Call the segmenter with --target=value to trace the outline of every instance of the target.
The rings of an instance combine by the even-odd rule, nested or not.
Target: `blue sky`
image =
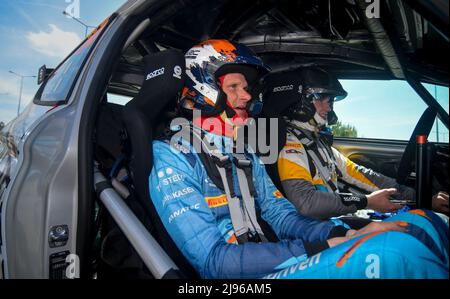
[[[0,0],[0,121],[7,122],[14,118],[17,113],[20,84],[20,78],[8,72],[11,70],[22,75],[36,75],[40,66],[54,67],[81,42],[85,34],[85,28],[80,24],[62,14],[62,12],[79,2],[79,17],[85,24],[95,26],[126,2],[125,0]],[[36,78],[25,78],[22,96],[21,111],[31,101],[37,89]]]
[[[358,137],[389,139],[408,140],[417,122],[427,106],[423,101],[405,81],[394,80],[390,81],[343,80],[341,82],[344,88],[349,93],[348,97],[341,101],[335,103],[334,108],[341,122],[355,126],[358,132]],[[449,110],[449,97],[448,88],[438,87],[436,90],[438,101],[448,113]],[[439,141],[449,142],[448,131],[441,122],[438,125]],[[436,123],[430,135],[429,141],[436,141]],[[436,93],[433,85],[425,85],[432,95]]]

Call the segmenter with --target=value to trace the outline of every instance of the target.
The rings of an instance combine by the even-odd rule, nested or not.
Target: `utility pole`
[[[20,77],[20,86],[19,99],[18,103],[17,116],[19,115],[20,111],[21,102],[23,87],[23,79],[26,78],[36,78],[36,76],[28,76],[19,74],[10,70],[9,73],[13,74],[19,77]]]
[[[88,25],[83,22],[78,18],[76,18],[70,14],[65,11],[62,11],[63,15],[68,16],[70,18],[74,20],[80,24],[85,27],[85,38],[87,37],[88,33],[88,29],[91,28],[96,28],[96,26],[92,26]]]

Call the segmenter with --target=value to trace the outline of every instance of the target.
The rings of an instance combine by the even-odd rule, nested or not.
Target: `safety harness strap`
[[[243,154],[233,154],[234,160],[236,167],[238,181],[241,193],[243,200],[243,208],[244,212],[251,225],[257,233],[253,238],[256,238],[256,241],[261,242],[266,242],[267,240],[264,235],[257,221],[254,196],[255,192],[253,182],[252,168],[252,164],[250,160]]]
[[[323,159],[319,151],[319,148],[317,143],[311,139],[308,138],[306,133],[299,128],[295,127],[288,123],[288,131],[294,135],[303,145],[309,157],[313,160],[315,165],[319,169],[318,173],[321,178],[327,183],[327,187],[328,191],[333,192],[339,192],[337,187],[332,180],[331,174],[329,170],[325,165],[326,163]],[[334,164],[334,159],[328,156],[327,158]],[[324,148],[324,152],[327,156],[327,152]]]
[[[238,243],[241,244],[250,241],[259,242],[263,242],[267,241],[257,221],[253,194],[255,194],[251,171],[251,161],[246,158],[244,154],[241,156],[234,154],[232,162],[230,156],[222,154],[218,148],[203,138],[202,131],[198,128],[187,124],[183,124],[180,131],[176,134],[180,134],[183,139],[191,142],[191,132],[194,139],[193,143],[197,142],[201,146],[201,150],[213,161],[221,178],[223,189],[227,197],[231,220]],[[232,167],[233,162],[236,164],[237,175],[238,179],[239,187],[243,200],[241,200],[236,194],[233,182]]]
[[[218,166],[218,169],[224,183],[223,183],[227,197],[228,201],[228,205],[230,213],[232,223],[236,237],[239,243],[248,241],[247,231],[249,230],[247,222],[247,218],[242,209],[240,200],[237,196],[233,196],[230,187],[231,185],[228,183],[229,179],[226,174],[226,169]],[[231,170],[231,164],[230,167]]]
[[[244,243],[248,241],[260,242],[267,241],[257,221],[255,206],[255,201],[253,195],[255,191],[252,179],[251,171],[252,167],[251,161],[247,159],[244,154],[232,154],[234,164],[235,162],[240,192],[242,197],[242,202],[236,195],[233,186],[232,171],[231,162],[227,165],[221,162],[227,158],[229,162],[229,156],[222,154],[214,145],[207,142],[202,137],[202,132],[199,128],[193,127],[192,129],[194,138],[200,139],[200,142],[205,145],[204,150],[211,156],[213,160],[218,161],[216,165],[221,175],[224,188],[228,198],[230,214],[232,222],[238,242],[239,243]],[[250,177],[250,183],[248,179]]]

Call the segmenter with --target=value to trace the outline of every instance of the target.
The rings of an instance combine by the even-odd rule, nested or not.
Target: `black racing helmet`
[[[334,75],[318,67],[307,67],[305,68],[277,73],[268,76],[264,81],[265,85],[264,100],[264,110],[268,116],[279,116],[281,115],[304,122],[314,121],[316,112],[313,102],[316,100],[320,100],[325,97],[329,97],[331,110],[328,114],[327,121],[330,126],[337,122],[337,117],[333,110],[333,102],[344,99],[348,94]]]

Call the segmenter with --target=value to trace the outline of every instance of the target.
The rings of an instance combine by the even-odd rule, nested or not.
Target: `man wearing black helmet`
[[[318,219],[323,219],[355,212],[359,209],[369,208],[381,212],[394,212],[402,207],[390,201],[390,196],[400,200],[414,201],[415,193],[413,189],[399,184],[393,179],[354,163],[332,147],[332,134],[327,126],[336,124],[338,118],[333,110],[333,103],[343,99],[348,95],[340,83],[333,75],[318,67],[309,67],[296,71],[292,71],[280,74],[267,79],[268,89],[268,98],[265,104],[271,109],[276,105],[279,114],[283,115],[287,123],[287,129],[286,144],[280,153],[277,165],[280,181],[286,196],[296,207],[301,214]],[[338,177],[349,184],[354,185],[368,192],[369,195],[344,193],[339,190],[337,182]],[[286,89],[282,86],[288,86],[293,88]]]

